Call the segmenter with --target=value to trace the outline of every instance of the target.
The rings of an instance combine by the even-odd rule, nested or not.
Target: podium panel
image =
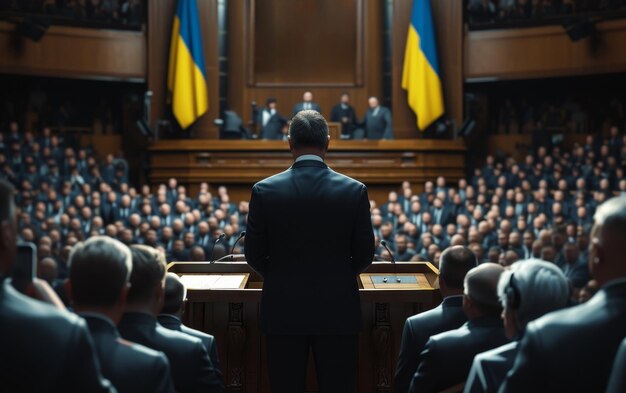
[[[244,262],[175,262],[168,265],[168,271],[180,275],[188,287],[186,308],[183,320],[187,325],[215,336],[225,385],[227,392],[270,393],[266,366],[265,339],[259,330],[259,308],[263,279]],[[438,270],[429,262],[401,263],[394,265],[387,262],[375,262],[358,277],[364,328],[359,335],[358,393],[392,392],[395,369],[404,323],[407,317],[432,308],[439,304],[441,299],[438,289]],[[306,392],[317,392],[313,362],[310,360]]]

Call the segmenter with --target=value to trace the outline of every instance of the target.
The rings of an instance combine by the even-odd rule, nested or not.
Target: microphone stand
[[[218,237],[214,243],[211,254],[209,262],[211,264],[212,264],[216,261],[213,259],[214,255],[215,249],[218,243],[225,238],[225,233],[221,233]]]
[[[390,255],[391,261],[393,268],[392,267],[394,281],[398,283],[401,283],[401,278],[397,276],[397,272],[396,261],[394,255],[388,246],[388,244],[386,240],[381,240],[380,243],[387,251]]]

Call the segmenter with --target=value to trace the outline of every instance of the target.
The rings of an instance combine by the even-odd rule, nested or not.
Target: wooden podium
[[[266,366],[265,340],[259,331],[259,304],[263,284],[262,278],[244,262],[175,262],[168,265],[168,271],[178,274],[188,287],[187,303],[183,320],[187,325],[215,336],[227,392],[270,393]],[[358,278],[364,323],[364,329],[359,336],[358,393],[393,392],[393,379],[404,323],[407,317],[434,307],[442,300],[438,290],[438,271],[432,264],[425,262],[391,264],[387,262],[375,262]],[[306,392],[317,392],[313,362],[311,358]]]

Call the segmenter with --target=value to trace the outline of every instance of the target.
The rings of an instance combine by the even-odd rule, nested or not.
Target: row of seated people
[[[471,25],[481,25],[497,22],[506,22],[524,20],[538,20],[570,15],[578,13],[593,12],[621,9],[625,4],[622,0],[599,0],[595,1],[591,0],[469,0],[467,3],[468,20]]]
[[[145,2],[141,0],[91,0],[87,1],[71,0],[0,0],[0,11],[21,13],[45,17],[52,23],[75,22],[93,22],[110,25],[106,27],[125,26],[138,27],[145,22]]]
[[[523,259],[508,266],[487,262],[481,264],[474,253],[465,246],[450,246],[441,254],[439,283],[443,301],[437,308],[409,317],[405,323],[395,377],[395,392],[558,392],[622,392],[626,387],[623,369],[626,359],[626,269],[622,259],[626,248],[623,240],[626,235],[626,196],[618,196],[602,204],[595,213],[593,234],[587,262],[599,288],[598,292],[580,304],[573,299],[571,283],[561,269],[552,262],[536,259]]]
[[[67,310],[46,282],[35,280],[22,287],[8,278],[16,255],[17,223],[14,202],[14,187],[9,183],[0,179],[0,220],[2,227],[0,246],[0,317],[2,321],[0,341],[4,351],[0,357],[2,386],[6,391],[35,392],[175,392],[224,392],[214,338],[210,335],[185,327],[180,321],[186,295],[184,286],[175,274],[166,275],[165,256],[156,249],[142,245],[127,246],[107,236],[95,236],[74,246],[69,257],[69,277],[63,285],[72,311]],[[26,296],[16,289],[37,299],[48,301],[49,305]]]

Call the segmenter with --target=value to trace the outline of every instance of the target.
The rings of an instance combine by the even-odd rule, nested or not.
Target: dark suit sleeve
[[[172,379],[168,360],[165,355],[161,353],[160,355],[154,363],[153,370],[151,375],[154,379],[154,393],[174,393],[174,388]]]
[[[384,115],[385,125],[385,131],[383,135],[383,139],[394,139],[392,123],[392,117],[390,109],[386,109],[383,114]]]
[[[68,365],[65,369],[69,372],[69,375],[64,376],[63,380],[66,381],[67,387],[64,391],[71,392],[117,393],[117,391],[109,381],[102,376],[99,362],[96,355],[91,337],[84,322],[82,320],[74,325],[70,343],[67,349]]]
[[[626,340],[624,340],[621,345],[617,353],[614,363],[611,375],[606,393],[617,393],[626,392]]]
[[[245,254],[247,262],[255,271],[262,275],[267,271],[268,259],[267,234],[266,224],[261,205],[261,198],[256,184],[252,189],[252,194],[249,206],[248,220],[246,228],[245,250]]]
[[[215,369],[204,346],[199,340],[196,347],[196,354],[195,358],[199,359],[197,376],[195,385],[197,393],[220,393],[225,392],[220,372]]]
[[[217,370],[220,370],[219,358],[217,350],[217,346],[215,340],[216,339],[211,339],[209,345],[209,355],[214,366]]]
[[[400,349],[395,376],[395,393],[405,393],[408,391],[411,380],[417,369],[418,365],[418,348],[409,320],[407,320],[404,325]]]
[[[436,386],[438,379],[437,372],[445,370],[441,370],[445,366],[442,364],[438,364],[436,357],[435,342],[431,339],[429,339],[424,348],[421,354],[421,361],[412,379],[409,390],[410,393],[425,392],[436,392],[440,390]]]
[[[540,352],[538,351],[537,332],[533,332],[530,326],[520,344],[520,348],[517,355],[513,366],[499,391],[500,393],[511,392],[530,392],[542,390],[542,380],[550,378],[550,375],[543,375],[543,368],[540,364]]]
[[[352,261],[352,266],[356,274],[358,274],[371,264],[374,256],[374,240],[373,229],[371,221],[370,206],[367,189],[364,185],[362,187],[357,209],[355,222],[353,227],[351,251]]]

